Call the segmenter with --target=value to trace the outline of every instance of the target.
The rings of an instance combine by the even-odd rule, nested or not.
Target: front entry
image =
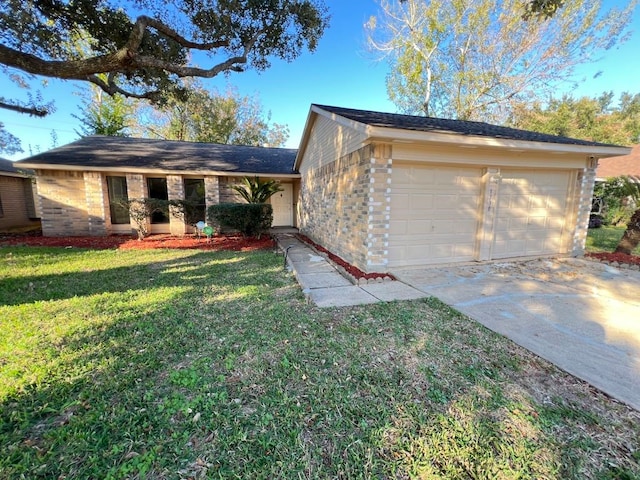
[[[283,190],[274,194],[271,198],[271,204],[273,208],[273,222],[272,226],[276,227],[279,226],[293,226],[293,184],[280,184],[280,186]]]

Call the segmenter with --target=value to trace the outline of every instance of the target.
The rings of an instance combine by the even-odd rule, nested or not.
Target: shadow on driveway
[[[423,268],[410,268],[394,271],[396,277],[418,289],[430,294],[577,377],[583,379],[611,396],[640,411],[640,272],[614,268],[587,260],[567,258]]]

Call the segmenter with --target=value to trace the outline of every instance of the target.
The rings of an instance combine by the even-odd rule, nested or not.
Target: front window
[[[184,181],[185,199],[194,205],[193,211],[187,212],[187,218],[184,220],[189,224],[194,225],[199,221],[205,221],[205,212],[206,208],[204,179],[185,179]]]
[[[147,178],[148,196],[150,198],[168,201],[168,191],[166,178]],[[165,224],[170,223],[168,214],[164,212],[154,212],[151,218],[151,224]]]
[[[111,223],[114,224],[130,224],[129,212],[125,205],[119,203],[120,200],[128,200],[126,177],[112,176],[106,176],[109,202],[110,207]]]

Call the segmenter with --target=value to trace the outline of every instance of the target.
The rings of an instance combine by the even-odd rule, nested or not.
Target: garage
[[[490,245],[489,257],[484,260],[568,253],[569,236],[565,224],[571,216],[569,197],[572,175],[571,171],[543,170],[496,169],[497,189],[484,193],[483,173],[486,169],[471,167],[430,166],[422,164],[401,164],[393,168],[390,201],[389,267],[452,263],[478,260],[481,239]],[[482,197],[495,195],[495,199],[481,206]]]
[[[571,176],[570,172],[556,171],[526,171],[505,169],[501,173],[496,215],[492,253],[492,259],[566,253],[568,249],[567,244],[568,236],[564,226],[570,213],[568,209],[568,194]]]
[[[394,167],[392,173],[392,184],[390,204],[391,213],[389,247],[389,266],[391,267],[466,261],[474,260],[482,172],[480,168],[466,167],[449,168],[440,166],[407,165]]]

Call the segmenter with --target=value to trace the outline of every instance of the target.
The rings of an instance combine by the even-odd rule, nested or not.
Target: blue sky
[[[385,79],[388,68],[386,63],[376,63],[366,51],[363,25],[371,15],[377,13],[378,8],[374,0],[325,0],[331,15],[330,27],[321,40],[315,53],[305,53],[291,64],[276,60],[268,70],[259,73],[250,71],[204,81],[205,86],[223,91],[230,85],[236,88],[241,95],[259,96],[265,111],[271,112],[271,122],[289,125],[290,135],[286,147],[297,148],[311,103],[323,104],[390,112],[396,112],[396,107],[387,99]],[[80,97],[76,94],[80,89],[77,83],[48,79],[49,86],[42,91],[45,101],[54,99],[57,111],[44,119],[35,118],[0,110],[0,119],[9,131],[21,139],[24,152],[8,158],[19,159],[52,148],[51,131],[55,130],[59,146],[80,138],[77,133],[79,121],[71,115],[80,115]],[[578,69],[578,77],[583,80],[574,95],[596,95],[612,89],[616,95],[624,91],[640,93],[640,64],[637,60],[640,46],[640,16],[636,10],[632,25],[633,35],[627,42],[603,53],[601,61]],[[13,91],[9,85],[9,90],[2,93],[9,97]],[[601,75],[593,78],[601,70]]]

